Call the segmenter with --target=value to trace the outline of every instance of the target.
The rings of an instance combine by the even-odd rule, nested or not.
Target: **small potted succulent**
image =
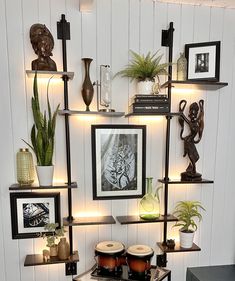
[[[193,242],[194,234],[198,227],[196,222],[195,219],[198,219],[198,221],[202,221],[202,216],[199,211],[201,208],[201,210],[205,210],[199,201],[179,201],[177,204],[173,213],[178,219],[179,220],[175,223],[174,227],[179,226],[181,227],[179,231],[180,233],[180,246],[183,248],[191,248],[193,244]]]
[[[164,54],[158,55],[159,50],[154,53],[148,52],[147,55],[141,55],[131,50],[130,49],[130,53],[132,58],[129,64],[123,70],[119,71],[116,75],[120,75],[123,77],[127,77],[134,81],[134,78],[137,82],[137,90],[139,94],[151,94],[158,91],[160,87],[159,75],[168,75],[167,68],[170,63],[160,63],[163,55]]]
[[[45,225],[44,228],[46,232],[44,234],[40,235],[47,240],[47,242],[46,246],[49,247],[50,251],[50,255],[51,257],[59,255],[58,254],[58,244],[55,242],[57,241],[59,237],[63,237],[66,231],[65,230],[63,225],[60,229],[58,223],[49,223]]]
[[[52,114],[48,94],[50,79],[47,86],[47,108],[48,112],[41,112],[40,108],[38,92],[37,75],[36,71],[34,78],[33,92],[33,96],[31,101],[34,123],[31,130],[31,144],[25,141],[24,141],[33,151],[35,155],[37,160],[37,164],[36,168],[39,182],[40,186],[51,186],[53,179],[53,173],[54,167],[52,161],[54,149],[54,138],[55,134],[56,120],[59,108],[59,105],[57,105],[56,110]]]

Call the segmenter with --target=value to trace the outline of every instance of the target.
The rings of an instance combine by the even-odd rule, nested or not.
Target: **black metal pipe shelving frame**
[[[166,119],[166,139],[165,144],[166,142],[165,151],[165,157],[164,178],[165,182],[164,195],[164,216],[167,217],[168,213],[168,192],[169,170],[169,161],[170,139],[170,128],[172,116],[167,114]],[[168,63],[169,61],[168,71],[169,79],[171,79],[172,75],[172,68],[173,46],[173,34],[174,30],[173,26],[173,22],[170,22],[169,29],[167,30],[162,30],[162,40],[161,45],[169,48],[168,51]],[[159,266],[166,267],[167,261],[167,257],[166,253],[161,254],[163,255],[158,255],[157,258],[157,263]],[[167,220],[164,220],[163,235],[163,240],[162,244],[166,246],[167,238]],[[168,97],[170,106],[170,113],[171,111],[171,87],[170,85],[167,89],[168,93]]]
[[[70,23],[66,21],[64,14],[62,14],[61,19],[57,24],[57,38],[62,40],[62,45],[63,67],[63,71],[67,73],[67,50],[66,41],[70,39]],[[67,177],[67,181],[68,185],[72,185],[71,172],[71,161],[70,138],[69,113],[64,115],[65,127],[66,149],[66,157]],[[64,84],[64,110],[69,110],[68,86],[68,82],[69,78],[68,75],[63,75],[62,79]],[[72,210],[72,192],[71,188],[68,188],[68,221],[71,222],[73,221]],[[73,275],[77,274],[77,262],[66,263],[66,275]],[[70,255],[74,254],[73,253],[73,233],[72,226],[69,226],[69,235]]]

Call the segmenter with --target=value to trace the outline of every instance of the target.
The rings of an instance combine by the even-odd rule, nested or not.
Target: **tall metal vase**
[[[90,65],[92,61],[92,59],[90,58],[82,58],[83,62],[84,62],[85,70],[85,76],[84,81],[82,87],[82,95],[84,102],[86,105],[86,111],[90,111],[89,106],[91,104],[94,94],[94,89],[92,83],[90,79],[90,75],[89,71],[90,69]]]

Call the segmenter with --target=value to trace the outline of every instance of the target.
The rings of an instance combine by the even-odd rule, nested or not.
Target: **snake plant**
[[[199,201],[179,201],[177,204],[173,213],[178,218],[178,222],[173,226],[182,226],[181,231],[184,232],[191,232],[197,230],[197,225],[194,219],[194,218],[198,218],[199,222],[200,220],[201,222],[202,216],[199,212],[199,209],[205,210]]]
[[[57,105],[56,109],[52,115],[49,99],[49,86],[50,80],[48,81],[47,88],[47,106],[48,114],[45,110],[42,114],[40,107],[38,94],[37,71],[34,76],[33,91],[33,96],[31,100],[32,111],[33,113],[34,123],[31,130],[31,144],[25,141],[24,141],[34,152],[37,159],[37,166],[52,166],[52,161],[54,149],[54,138],[55,134],[56,120],[59,108],[59,105]]]

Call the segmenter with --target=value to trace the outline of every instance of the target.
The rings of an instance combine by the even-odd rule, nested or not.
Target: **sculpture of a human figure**
[[[179,106],[179,114],[180,112],[179,123],[181,127],[180,137],[184,142],[184,152],[183,156],[185,157],[187,155],[190,161],[190,162],[185,172],[181,173],[181,180],[191,181],[195,180],[196,181],[202,181],[201,174],[196,172],[196,163],[199,159],[199,155],[197,150],[195,144],[199,143],[202,137],[204,126],[204,102],[205,101],[201,100],[197,103],[195,102],[190,105],[189,110],[188,119],[185,115],[184,112],[187,102],[186,100],[181,100]],[[186,121],[189,129],[189,134],[183,137],[184,129],[184,125]]]
[[[46,26],[38,23],[31,26],[30,31],[30,40],[33,48],[35,52],[38,56],[38,58],[32,61],[32,70],[33,70],[57,71],[56,63],[49,57],[52,56],[52,50],[54,47],[54,40],[52,35]]]

